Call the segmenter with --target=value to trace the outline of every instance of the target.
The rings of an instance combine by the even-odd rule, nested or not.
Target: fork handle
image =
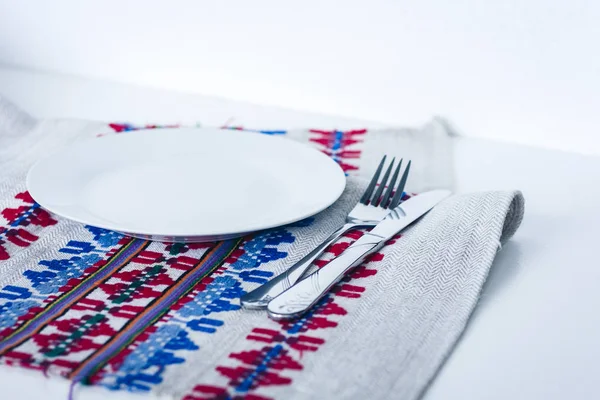
[[[347,272],[364,261],[367,256],[380,249],[385,243],[385,238],[368,232],[340,255],[322,268],[316,271],[270,302],[267,309],[270,318],[277,320],[293,319],[301,316],[320,300]]]
[[[351,223],[346,223],[332,234],[322,243],[303,258],[287,270],[254,290],[246,294],[241,297],[241,303],[245,308],[256,309],[264,309],[271,300],[288,289],[297,282],[324,250],[344,234],[350,230],[363,225]]]

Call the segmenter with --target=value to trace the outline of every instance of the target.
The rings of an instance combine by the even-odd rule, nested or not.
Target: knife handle
[[[360,226],[360,224],[347,223],[341,227],[330,235],[325,241],[287,270],[259,287],[241,297],[240,302],[245,308],[254,309],[264,309],[270,301],[288,289],[298,281],[311,265],[315,259],[317,259],[327,247],[333,243],[345,233],[350,230]]]
[[[385,243],[386,238],[366,232],[363,236],[336,258],[322,268],[316,271],[268,303],[267,309],[270,318],[277,320],[292,319],[300,316],[307,311],[321,299],[348,271],[362,263],[367,256],[381,248]]]

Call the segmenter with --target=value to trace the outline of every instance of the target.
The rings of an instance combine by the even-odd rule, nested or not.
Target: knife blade
[[[276,320],[290,319],[298,317],[307,311],[323,297],[350,269],[361,264],[368,255],[378,250],[390,239],[430,210],[441,201],[449,196],[452,192],[445,190],[434,190],[417,195],[404,202],[394,209],[377,225],[371,231],[366,233],[335,259],[322,268],[316,271],[269,302],[267,309],[269,317]]]

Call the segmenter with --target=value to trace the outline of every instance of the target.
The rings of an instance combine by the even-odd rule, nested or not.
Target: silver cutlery
[[[366,233],[336,258],[269,302],[267,309],[270,318],[277,320],[296,318],[302,315],[321,299],[349,270],[363,262],[367,256],[377,251],[390,239],[430,210],[436,205],[452,193],[441,189],[420,194],[404,202],[390,211],[387,216],[370,231]]]
[[[410,168],[411,161],[408,162],[397,188],[395,184],[402,166],[402,158],[397,166],[389,183],[388,182],[395,161],[394,157],[377,188],[378,181],[386,160],[386,156],[384,156],[360,200],[348,215],[344,225],[330,235],[324,242],[287,270],[256,289],[241,297],[241,303],[245,308],[256,309],[264,309],[270,301],[288,289],[296,283],[325,249],[350,230],[360,227],[373,227],[385,218],[389,211],[400,204]],[[388,188],[381,197],[387,183]]]

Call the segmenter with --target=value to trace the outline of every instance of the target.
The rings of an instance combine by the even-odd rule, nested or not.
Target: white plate
[[[326,155],[308,146],[284,138],[249,132],[201,128],[143,130],[93,139],[77,143],[40,161],[31,168],[27,177],[27,185],[31,195],[41,206],[53,213],[82,223],[117,231],[133,236],[155,240],[197,242],[237,237],[247,233],[292,223],[318,213],[336,201],[344,190],[346,179],[340,167]]]

